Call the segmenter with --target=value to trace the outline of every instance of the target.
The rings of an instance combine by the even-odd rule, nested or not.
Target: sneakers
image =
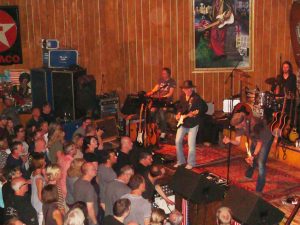
[[[189,164],[188,164],[184,167],[189,170],[193,168],[193,166]]]

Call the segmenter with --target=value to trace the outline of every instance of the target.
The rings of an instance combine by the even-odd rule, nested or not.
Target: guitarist
[[[222,141],[226,144],[232,144],[238,146],[241,142],[241,138],[243,135],[247,136],[247,140],[249,140],[250,144],[249,143],[251,155],[246,158],[246,161],[249,165],[247,170],[245,174],[246,178],[251,179],[255,168],[258,166],[258,177],[256,185],[256,192],[261,193],[264,187],[266,178],[266,164],[269,152],[271,148],[274,138],[265,120],[249,115],[247,118],[245,113],[241,112],[234,114],[230,122],[231,125],[235,127],[236,131],[235,138],[236,139],[232,140],[225,136]]]
[[[183,139],[186,133],[188,136],[188,142],[189,150],[187,162],[186,169],[191,169],[195,166],[196,146],[196,138],[199,126],[200,120],[200,116],[204,114],[207,110],[207,105],[205,101],[194,91],[195,87],[191,80],[186,80],[181,87],[183,93],[180,98],[178,106],[178,113],[175,119],[180,120],[180,116],[187,115],[186,119],[184,120],[182,125],[177,129],[176,138],[176,143],[177,163],[173,166],[176,167],[186,163],[186,160],[184,156],[183,149]]]

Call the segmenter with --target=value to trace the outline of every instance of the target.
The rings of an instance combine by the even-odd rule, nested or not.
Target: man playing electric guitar
[[[250,144],[250,152],[248,152],[248,156],[245,161],[249,164],[249,166],[245,174],[246,178],[252,179],[251,178],[255,169],[258,165],[258,177],[256,185],[256,192],[262,192],[265,184],[266,176],[266,164],[269,152],[271,148],[274,138],[265,120],[251,116],[251,115],[247,117],[243,112],[239,112],[234,114],[230,122],[231,125],[235,127],[236,132],[234,141],[225,136],[222,141],[226,144],[240,145],[242,135],[245,135],[247,138],[247,145]]]
[[[186,80],[181,87],[183,93],[180,98],[180,101],[178,107],[178,113],[175,119],[180,120],[184,114],[185,119],[182,119],[183,124],[178,124],[179,128],[177,129],[176,138],[176,143],[177,163],[173,166],[176,167],[186,163],[186,160],[183,151],[183,139],[186,133],[188,136],[188,142],[189,150],[186,168],[191,170],[195,166],[196,146],[196,138],[199,126],[200,116],[204,114],[207,110],[207,105],[203,99],[194,91],[195,86],[193,84],[191,80]]]

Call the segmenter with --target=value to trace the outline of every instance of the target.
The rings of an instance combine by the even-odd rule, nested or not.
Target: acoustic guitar
[[[273,136],[277,138],[282,136],[282,130],[286,122],[286,117],[287,117],[285,113],[287,95],[285,95],[284,100],[283,107],[281,112],[278,112],[274,113],[273,118],[273,122],[272,120],[270,128]]]
[[[293,101],[294,103],[293,99],[291,99],[290,106],[289,115],[286,119],[287,121],[284,126],[282,130],[282,137],[288,140],[289,139],[289,135],[291,131],[292,127],[292,119],[293,105]]]

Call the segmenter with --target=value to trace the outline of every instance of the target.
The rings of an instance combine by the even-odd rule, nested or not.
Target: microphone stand
[[[228,116],[229,124],[229,138],[231,141],[232,135],[232,127],[230,123],[231,117],[232,119],[233,107],[233,79],[234,75],[233,73],[239,65],[241,61],[238,61],[234,68],[233,68],[231,72],[228,76],[225,81],[225,84],[227,84],[229,77],[230,79],[230,91],[231,89],[230,95],[231,93],[230,100],[230,112]],[[231,153],[232,144],[230,142],[228,146],[227,164],[227,185],[229,185],[230,181],[230,175],[229,177],[230,171]]]

